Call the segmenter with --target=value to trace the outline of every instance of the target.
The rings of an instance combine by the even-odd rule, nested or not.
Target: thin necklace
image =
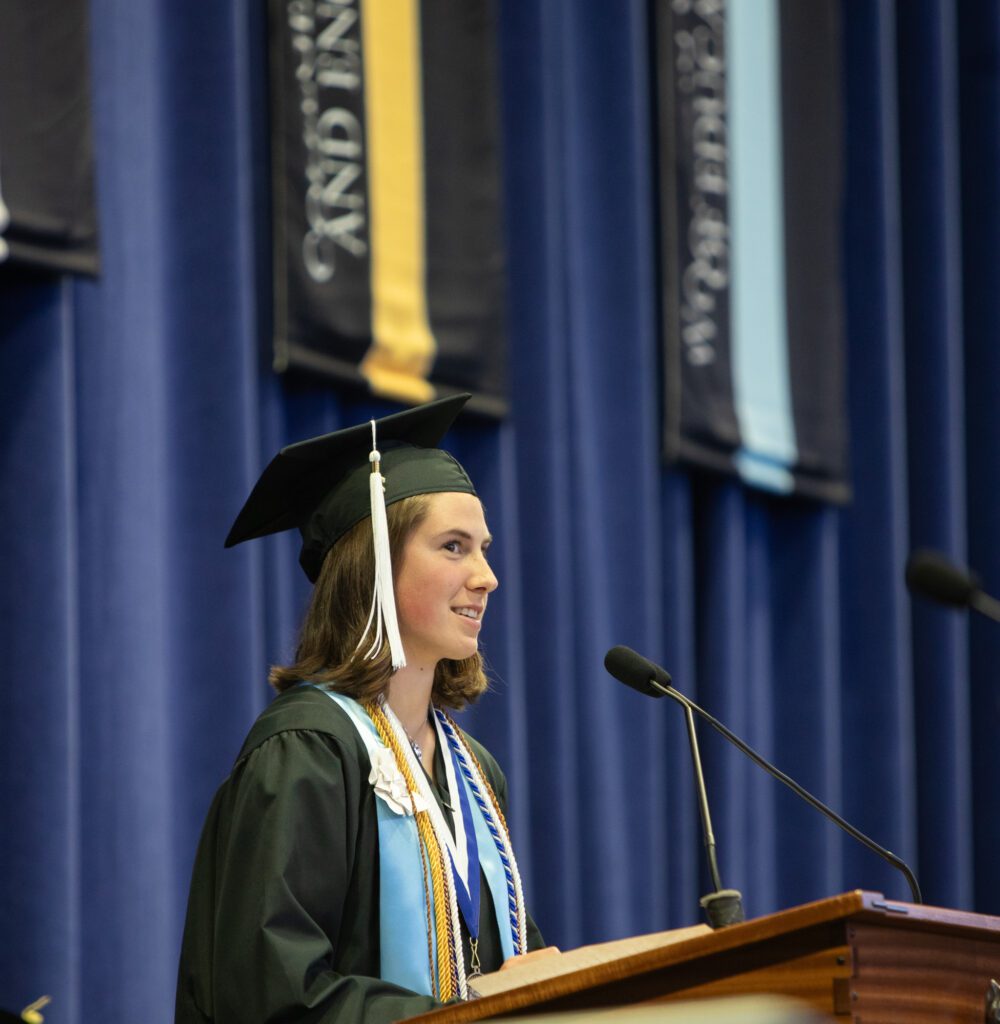
[[[414,739],[404,726],[404,731],[411,746],[418,760],[422,758],[422,748],[418,742]]]
[[[422,747],[413,737],[403,724],[400,718],[400,723],[415,754],[418,760],[422,759]],[[418,734],[420,729],[427,725],[429,720],[429,714],[417,729]]]
[[[418,760],[422,759],[423,748],[413,737],[407,729],[401,718],[397,715],[397,719],[405,734],[410,745]],[[388,701],[384,693],[379,696],[379,702],[382,707],[388,705]],[[428,709],[428,713],[423,723],[419,726],[417,731],[428,723],[430,719],[430,709]]]

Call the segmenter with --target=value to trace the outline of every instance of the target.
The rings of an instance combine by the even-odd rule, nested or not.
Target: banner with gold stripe
[[[507,407],[504,320],[505,271],[502,239],[496,14],[493,0],[447,3],[442,0],[272,0],[270,9],[275,320],[275,367],[281,371],[297,367],[366,387],[376,394],[413,404],[456,391],[470,390],[480,411],[503,416]]]

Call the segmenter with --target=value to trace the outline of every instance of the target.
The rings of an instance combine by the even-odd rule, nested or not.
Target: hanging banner
[[[0,3],[0,259],[50,270],[96,274],[99,268],[95,198],[89,57],[89,21],[87,0],[33,0],[29,3]]]
[[[274,357],[277,370],[302,367],[412,405],[456,391],[473,391],[472,407],[499,417],[508,409],[504,328],[505,272],[502,229],[496,17],[492,0],[454,4],[414,0],[270,0],[274,267]]]
[[[843,321],[839,256],[842,146],[837,0],[818,0],[805,6],[796,0],[656,0],[664,329],[664,447],[667,457],[738,475],[748,484],[779,493],[797,493],[838,503],[849,499]]]

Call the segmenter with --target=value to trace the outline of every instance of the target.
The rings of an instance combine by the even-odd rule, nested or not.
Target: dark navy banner
[[[472,407],[500,416],[508,409],[504,329],[505,267],[502,237],[496,17],[493,0],[448,5],[437,0],[400,0],[391,4],[359,0],[271,0],[271,60],[276,368],[306,368],[404,402],[416,404],[453,391],[473,391]]]
[[[727,5],[721,0],[658,0],[657,23],[664,329],[664,446],[667,456],[739,475],[749,484],[780,493],[797,493],[837,502],[849,498],[844,391],[844,346],[839,258],[841,101],[836,0],[819,0],[806,6],[793,0],[747,0]]]
[[[91,121],[88,3],[84,0],[35,0],[0,4],[0,259],[50,270],[96,274],[99,267],[95,200],[93,143]]]

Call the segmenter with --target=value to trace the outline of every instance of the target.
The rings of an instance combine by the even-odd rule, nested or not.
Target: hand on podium
[[[498,971],[469,980],[470,997],[480,997],[498,994],[579,971],[584,971],[631,954],[635,954],[693,937],[711,933],[711,929],[702,923],[691,927],[586,946],[564,952],[555,947],[546,947],[528,954],[508,959]]]
[[[559,948],[554,946],[548,946],[527,953],[509,958],[502,964],[500,970],[508,970],[515,969],[528,963],[541,959],[555,955],[561,955]]]

